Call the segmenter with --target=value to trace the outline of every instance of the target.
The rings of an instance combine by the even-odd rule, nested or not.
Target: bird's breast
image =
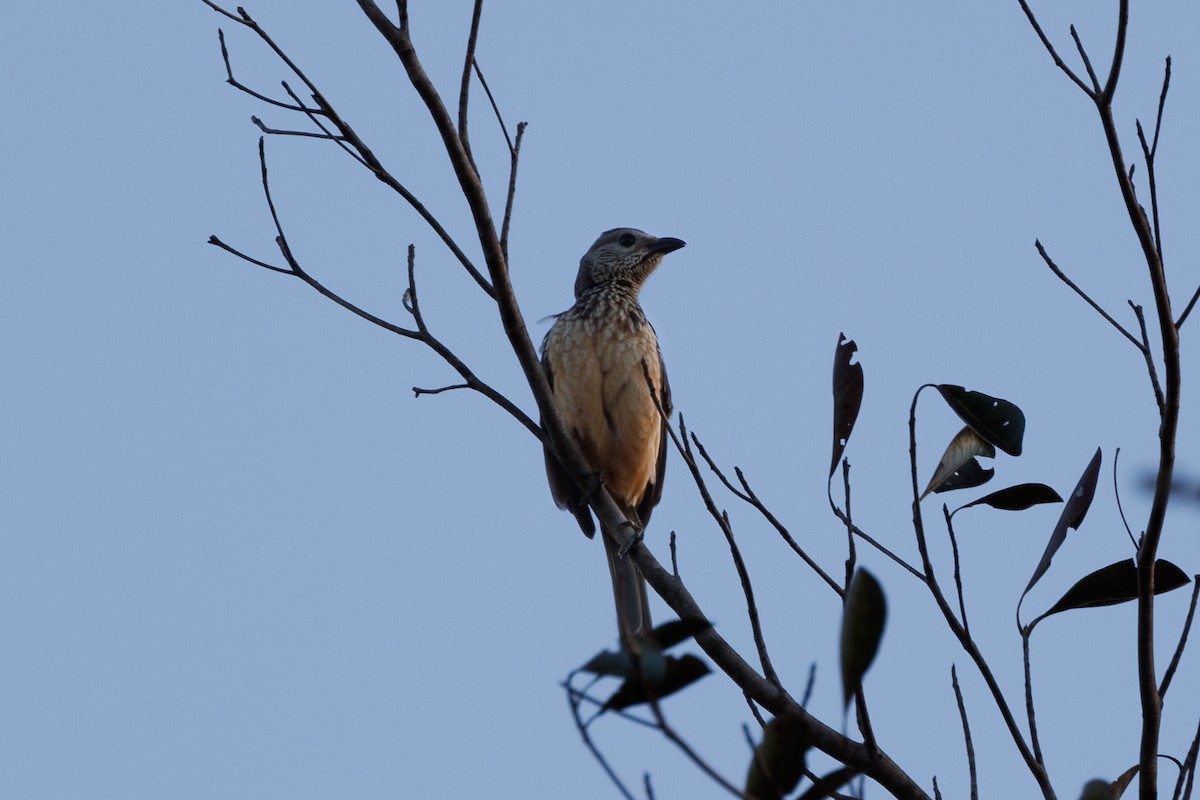
[[[661,392],[661,361],[654,331],[635,306],[630,312],[599,315],[576,315],[569,312],[558,319],[546,338],[546,353],[554,379],[554,394],[564,421],[576,436],[586,457],[600,472],[609,489],[633,506],[639,503],[655,475],[662,425],[659,413],[646,381],[647,370],[657,392]]]

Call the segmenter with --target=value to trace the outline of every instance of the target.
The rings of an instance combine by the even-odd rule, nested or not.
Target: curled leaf
[[[604,704],[601,711],[622,709],[648,701],[651,696],[660,700],[682,689],[700,679],[710,671],[705,662],[693,654],[687,654],[680,657],[665,657],[665,667],[660,680],[643,679],[641,674],[630,675]]]
[[[1021,455],[1025,421],[1023,412],[1013,403],[978,392],[965,390],[962,386],[941,384],[936,387],[946,402],[962,420],[985,440],[1009,455],[1016,456]]]
[[[1098,448],[1068,500],[1053,531],[1044,553],[1018,603],[1018,610],[1025,596],[1047,570],[1055,554],[1065,540],[1067,529],[1078,529],[1085,516],[1094,496],[1101,462],[1101,450]]]
[[[941,492],[977,486],[989,480],[994,475],[994,470],[982,467],[975,457],[980,456],[991,458],[995,456],[995,448],[969,427],[964,427],[950,442],[943,454],[933,476],[922,494],[921,499],[934,492]]]
[[[959,510],[979,505],[987,505],[1000,510],[1010,510],[1015,511],[1024,510],[1038,504],[1062,502],[1061,496],[1053,489],[1045,484],[1037,483],[1023,483],[997,491],[963,506]]]
[[[656,627],[647,635],[646,639],[661,651],[665,651],[705,630],[713,626],[711,622],[705,621],[697,623],[681,620],[671,620]]]
[[[858,348],[853,340],[846,339],[844,333],[839,335],[839,340],[835,354],[833,378],[834,413],[833,418],[833,445],[831,465],[829,474],[831,478],[842,456],[860,410],[864,387],[864,373],[861,363],[850,363]]]
[[[754,751],[745,784],[745,794],[761,800],[781,800],[795,789],[806,768],[806,754],[813,742],[799,721],[795,717],[781,716],[772,719],[764,728],[763,739]]]
[[[848,706],[850,700],[861,686],[863,677],[875,658],[885,626],[887,611],[886,601],[882,588],[874,576],[864,569],[858,568],[852,578],[845,602],[841,633],[841,668],[844,706]]]
[[[1133,559],[1127,559],[1094,571],[1077,582],[1047,611],[1031,623],[1030,628],[1048,616],[1068,610],[1113,605],[1137,599],[1138,593],[1138,581],[1137,568]],[[1155,594],[1162,594],[1189,584],[1189,579],[1182,569],[1168,561],[1159,559],[1155,563]]]

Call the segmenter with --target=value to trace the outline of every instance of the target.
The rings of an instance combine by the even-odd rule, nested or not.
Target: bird
[[[639,302],[639,291],[667,254],[686,246],[684,241],[670,237],[655,237],[635,228],[617,228],[602,233],[582,258],[574,287],[575,302],[571,308],[557,315],[541,346],[541,364],[565,427],[574,437],[588,463],[628,521],[640,535],[662,495],[668,434],[666,418],[672,411],[671,394],[657,337]],[[609,535],[602,535],[612,581],[620,640],[630,647],[652,630],[645,579]],[[571,512],[589,539],[596,529],[588,504],[590,491],[572,481],[547,445],[544,457],[551,494],[558,507]]]

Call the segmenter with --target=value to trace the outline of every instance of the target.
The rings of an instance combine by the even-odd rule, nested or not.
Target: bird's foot
[[[618,558],[623,558],[628,552],[642,543],[644,538],[644,528],[639,524],[628,520],[621,523],[621,528],[627,528],[631,530],[633,537],[627,545],[621,547],[618,552]]]

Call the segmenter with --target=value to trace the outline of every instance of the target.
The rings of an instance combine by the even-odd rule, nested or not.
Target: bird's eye
[[[631,234],[627,233],[620,236],[618,241],[621,246],[625,247],[632,247],[635,242],[635,237]]]

